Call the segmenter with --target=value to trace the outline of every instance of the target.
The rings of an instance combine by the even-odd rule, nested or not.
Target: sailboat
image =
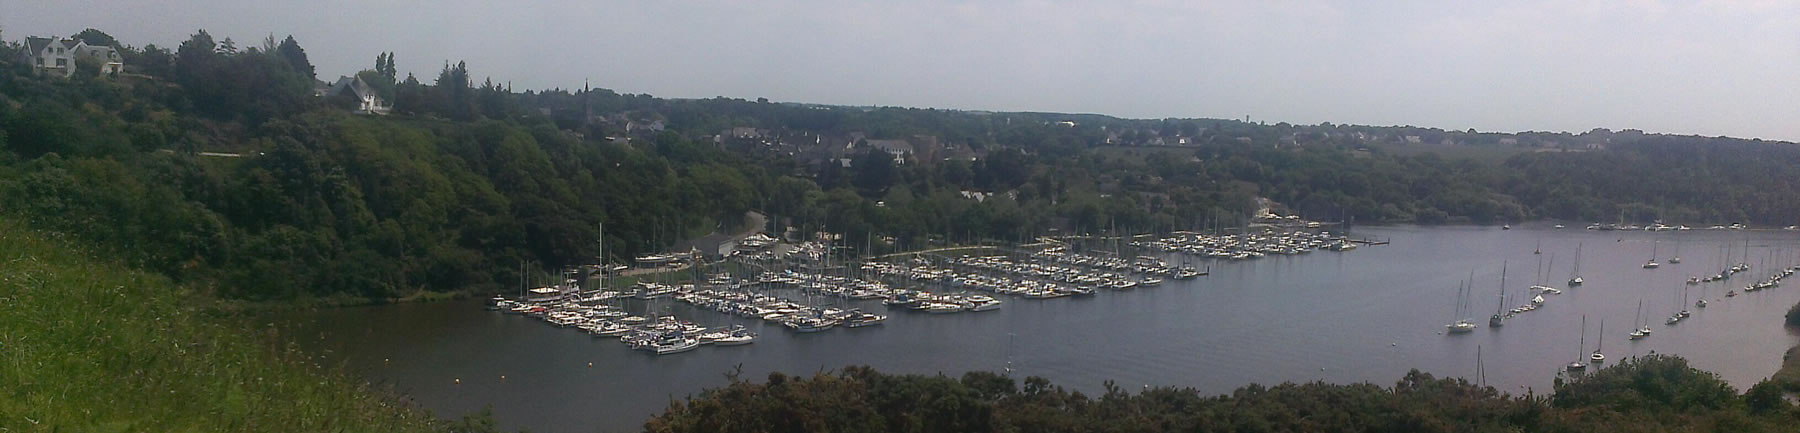
[[[1585,351],[1585,322],[1586,318],[1584,314],[1582,317],[1582,325],[1580,341],[1578,345],[1578,359],[1567,366],[1568,371],[1577,371],[1584,370],[1587,366],[1587,362],[1580,358],[1580,353]]]
[[[1688,292],[1686,289],[1678,286],[1682,294],[1682,299],[1681,303],[1676,305],[1684,305],[1687,303],[1688,295],[1687,297]],[[1676,316],[1684,319],[1690,317],[1691,315],[1690,311],[1684,308],[1676,314]]]
[[[1660,266],[1655,260],[1656,252],[1656,244],[1653,240],[1653,249],[1652,254],[1650,258],[1642,267],[1646,269],[1654,269]]]
[[[1649,326],[1642,326],[1631,331],[1628,335],[1630,340],[1639,340],[1647,337],[1650,332]],[[1634,320],[1634,326],[1638,326],[1642,321],[1642,300],[1638,304],[1638,310],[1636,318]]]
[[[1596,350],[1589,355],[1590,362],[1595,364],[1604,363],[1606,360],[1606,356],[1602,353],[1604,338],[1604,319],[1602,319],[1600,326]]]
[[[1456,309],[1455,314],[1455,320],[1451,323],[1446,325],[1447,332],[1453,334],[1470,333],[1478,326],[1466,318],[1467,298],[1466,293],[1467,289],[1465,284],[1459,284]]]
[[[1580,264],[1582,244],[1578,243],[1577,253],[1574,261],[1574,265],[1572,277],[1568,282],[1569,287],[1573,287],[1583,285],[1584,281],[1580,274]]]
[[[1668,260],[1668,263],[1673,264],[1677,264],[1681,263],[1681,260],[1679,252],[1680,242],[1676,241],[1675,250],[1673,257]]]
[[[1503,262],[1499,291],[1499,302],[1495,313],[1490,317],[1489,324],[1490,328],[1496,328],[1504,326],[1504,317],[1502,316],[1505,306],[1505,299],[1504,290],[1505,286],[1506,264],[1507,263]]]

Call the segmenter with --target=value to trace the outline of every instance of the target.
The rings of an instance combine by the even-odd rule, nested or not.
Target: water
[[[885,326],[803,334],[662,300],[656,307],[708,326],[744,323],[764,336],[749,346],[713,347],[661,357],[629,350],[614,339],[600,339],[524,317],[483,311],[477,303],[434,303],[331,310],[292,319],[296,336],[327,362],[340,363],[378,383],[394,386],[440,416],[458,416],[490,405],[504,428],[548,432],[634,431],[670,401],[727,384],[726,373],[740,369],[744,379],[761,381],[772,371],[804,375],[851,365],[870,365],[884,372],[958,375],[969,370],[999,371],[1011,364],[1014,377],[1043,376],[1062,386],[1095,394],[1108,379],[1130,390],[1145,384],[1193,387],[1210,394],[1226,393],[1245,384],[1313,381],[1393,383],[1413,367],[1437,375],[1473,377],[1480,346],[1489,383],[1511,393],[1545,392],[1565,364],[1585,357],[1602,339],[1610,363],[1651,352],[1679,354],[1743,389],[1774,372],[1797,337],[1781,325],[1785,310],[1800,300],[1800,278],[1769,290],[1725,298],[1726,284],[1738,289],[1800,252],[1800,233],[1767,231],[1601,232],[1576,228],[1361,227],[1355,235],[1392,239],[1393,245],[1239,262],[1212,262],[1212,276],[1084,299],[1032,300],[1009,298],[1001,311],[939,315],[895,311]],[[1497,306],[1500,264],[1508,261],[1507,292],[1522,303],[1541,259],[1555,262],[1543,283],[1564,288],[1578,242],[1583,245],[1582,272],[1587,282],[1492,330],[1485,323]],[[1471,317],[1483,327],[1468,335],[1443,335],[1444,325],[1453,319],[1457,285],[1474,271]],[[1688,276],[1719,271],[1723,246],[1730,245],[1734,262],[1743,257],[1745,240],[1750,240],[1749,264],[1757,267],[1724,283],[1684,286]],[[1640,301],[1654,334],[1644,341],[1627,340]],[[1680,306],[1684,289],[1693,317],[1673,327],[1661,323]],[[1660,269],[1641,269],[1656,241]],[[1578,348],[1583,314],[1588,321],[1586,348]],[[1683,264],[1668,264],[1678,242]],[[1709,308],[1691,308],[1704,290]],[[871,311],[883,311],[878,301],[857,304]],[[1773,251],[1782,258],[1759,267]]]

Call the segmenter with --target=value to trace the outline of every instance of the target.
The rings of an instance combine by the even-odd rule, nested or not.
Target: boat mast
[[[1582,317],[1582,324],[1580,342],[1578,346],[1578,354],[1577,359],[1580,360],[1581,358],[1581,354],[1585,349],[1585,330],[1586,318],[1585,313]]]
[[[1604,318],[1600,323],[1599,333],[1599,337],[1597,337],[1597,347],[1595,353],[1599,353],[1603,350],[1604,336]]]
[[[1582,243],[1578,243],[1577,253],[1574,261],[1573,272],[1575,278],[1580,277],[1580,268],[1581,250],[1583,245]]]
[[[1504,311],[1505,305],[1505,289],[1506,271],[1507,263],[1503,260],[1503,265],[1499,289],[1499,293],[1500,303],[1497,307],[1495,315],[1498,316]]]

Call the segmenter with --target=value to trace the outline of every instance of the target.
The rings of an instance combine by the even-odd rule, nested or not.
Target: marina
[[[1184,232],[1146,242],[1130,242],[1134,251],[1183,255],[1184,265],[1170,265],[1162,258],[1145,254],[1126,259],[1115,238],[1112,255],[1090,255],[1071,251],[1086,245],[1081,239],[1063,240],[1042,237],[1036,245],[992,248],[1010,254],[944,256],[924,253],[906,254],[911,260],[889,261],[870,260],[855,266],[832,266],[831,247],[813,242],[802,243],[784,254],[770,254],[780,242],[761,233],[747,238],[743,250],[748,258],[726,258],[709,266],[729,270],[757,269],[755,276],[739,279],[731,271],[671,284],[642,280],[623,290],[607,289],[606,274],[624,269],[612,265],[588,267],[586,272],[600,276],[600,288],[584,289],[571,277],[554,286],[523,288],[517,297],[496,296],[488,300],[487,310],[535,317],[555,327],[572,328],[599,337],[614,337],[631,349],[659,355],[682,353],[707,345],[732,346],[753,343],[759,335],[736,323],[711,329],[649,307],[642,316],[626,313],[622,299],[654,300],[668,298],[714,313],[775,324],[797,333],[823,332],[837,327],[856,328],[886,323],[887,315],[863,311],[872,305],[846,305],[844,301],[878,301],[883,312],[913,311],[934,314],[994,311],[1006,304],[1000,297],[1030,300],[1093,296],[1100,291],[1123,291],[1161,286],[1163,279],[1188,280],[1211,274],[1185,262],[1196,257],[1202,260],[1245,260],[1274,255],[1306,254],[1314,250],[1354,251],[1356,242],[1324,231],[1266,229],[1254,234],[1213,236]],[[709,267],[689,254],[667,253],[638,257],[639,265],[670,268],[672,272]],[[788,266],[772,271],[773,262]],[[566,276],[584,271],[571,270],[560,273]]]
[[[326,311],[286,319],[312,349],[380,383],[391,383],[436,412],[454,416],[492,405],[508,427],[550,432],[638,430],[632,421],[661,409],[668,400],[727,383],[726,373],[761,382],[769,373],[806,374],[860,364],[902,373],[959,375],[969,370],[1010,371],[1014,377],[1042,376],[1086,393],[1103,392],[1102,383],[1192,386],[1208,393],[1225,393],[1245,384],[1313,381],[1391,383],[1414,367],[1436,375],[1471,376],[1480,349],[1488,381],[1505,392],[1546,392],[1557,374],[1572,374],[1569,347],[1578,347],[1587,372],[1650,352],[1678,354],[1742,389],[1771,374],[1797,339],[1779,324],[1785,309],[1800,300],[1800,291],[1783,290],[1777,275],[1790,272],[1800,233],[1767,230],[1611,231],[1563,230],[1525,224],[1506,231],[1495,227],[1373,227],[1356,229],[1354,238],[1392,239],[1386,247],[1363,245],[1348,254],[1331,253],[1330,243],[1313,251],[1234,260],[1109,240],[1047,244],[1035,248],[906,255],[848,265],[772,267],[789,259],[741,259],[738,266],[693,277],[695,288],[657,282],[639,296],[624,289],[601,303],[648,323],[693,322],[701,333],[735,329],[758,334],[753,343],[729,347],[717,342],[662,356],[524,315],[489,312],[467,303],[408,304]],[[1140,282],[1132,289],[1100,288],[1093,294],[1035,299],[981,287],[1082,288],[1059,277],[1068,271]],[[1171,267],[1211,268],[1208,276],[1144,286],[1136,256],[1150,256]],[[1649,270],[1640,268],[1653,244],[1680,241],[1684,261]],[[1471,332],[1449,335],[1445,327],[1459,284],[1471,287],[1461,319],[1471,319]],[[1584,285],[1563,285],[1571,266],[1555,266],[1534,277],[1531,264],[1554,254],[1559,262],[1578,261]],[[1102,267],[1064,263],[1058,254],[1099,258],[1109,258]],[[982,312],[960,306],[980,296],[1000,302]],[[808,317],[839,322],[831,326],[783,321]],[[1500,310],[1504,327],[1475,320]],[[1688,285],[1689,277],[1729,275],[1727,279]],[[959,306],[915,309],[930,298]],[[1684,310],[1690,313],[1676,327],[1660,323]]]

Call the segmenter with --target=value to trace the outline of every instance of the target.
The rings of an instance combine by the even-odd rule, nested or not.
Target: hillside
[[[393,53],[383,53],[374,68],[353,74],[374,96],[393,101],[387,115],[370,114],[344,95],[314,96],[324,82],[293,38],[243,50],[200,31],[174,48],[124,48],[125,74],[48,77],[10,60],[17,45],[0,46],[0,206],[30,228],[69,232],[136,266],[225,298],[310,303],[380,302],[425,294],[497,292],[521,280],[521,264],[541,278],[565,266],[629,260],[726,227],[738,227],[749,210],[768,216],[770,233],[829,231],[851,239],[894,239],[894,243],[846,245],[878,254],[951,242],[1025,239],[1045,234],[1225,229],[1247,225],[1261,197],[1312,220],[1369,223],[1501,223],[1532,219],[1707,225],[1738,222],[1780,227],[1800,223],[1800,175],[1800,148],[1791,143],[1594,130],[1582,133],[1498,133],[1411,127],[1266,124],[1214,119],[1126,119],[1097,115],[977,112],[884,107],[840,107],[727,99],[667,99],[601,89],[517,91],[476,76],[465,63],[447,64],[431,82],[393,69]]]
[[[237,431],[254,432],[443,432],[448,426],[343,374],[312,365],[305,354],[269,343],[280,339],[271,329],[246,330],[244,323],[204,312],[209,301],[161,276],[137,271],[78,247],[56,235],[24,229],[13,221],[0,220],[0,295],[0,430],[16,432],[55,431],[139,432]]]

